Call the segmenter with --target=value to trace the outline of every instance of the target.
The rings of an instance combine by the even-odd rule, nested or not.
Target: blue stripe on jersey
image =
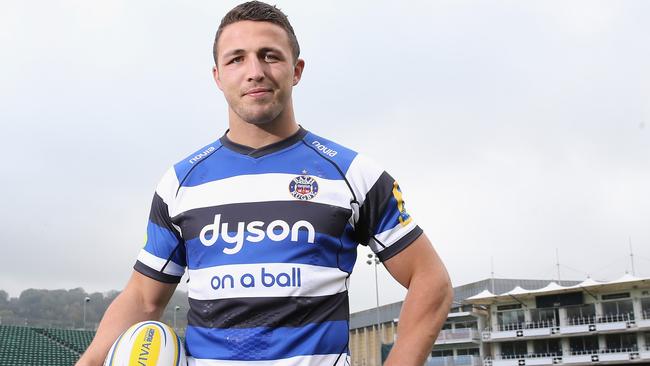
[[[337,180],[342,179],[341,175],[331,164],[319,157],[317,153],[313,151],[305,152],[306,146],[299,142],[287,149],[261,157],[253,158],[234,152],[226,148],[221,149],[213,154],[209,160],[196,166],[181,184],[186,187],[196,186],[208,182],[241,175],[272,173],[280,173],[300,175],[305,171],[310,175],[328,179]],[[264,180],[260,178],[260,187]]]
[[[348,339],[348,321],[331,321],[320,323],[310,324],[300,327],[282,327],[273,329],[267,327],[245,328],[204,328],[188,326],[186,332],[187,351],[192,357],[204,359],[235,360],[247,361],[262,360],[272,360],[304,355],[331,354],[337,354],[346,350]]]
[[[338,253],[341,247],[341,241],[337,238],[316,232],[314,244],[306,241],[307,232],[300,231],[299,236],[300,241],[296,242],[291,241],[289,237],[281,241],[272,241],[268,237],[258,243],[244,242],[240,251],[234,254],[227,254],[223,253],[223,248],[233,248],[234,244],[225,243],[221,237],[211,246],[204,246],[198,238],[187,241],[186,243],[189,260],[188,269],[199,269],[218,265],[241,264],[270,263],[294,263],[314,265],[338,268]],[[229,233],[231,237],[235,233]]]
[[[387,203],[382,216],[375,228],[374,235],[378,234],[387,230],[389,230],[401,224],[399,220],[400,212],[397,205],[397,201],[394,196],[392,196]]]
[[[316,135],[310,132],[308,132],[303,139],[306,144],[318,151],[320,155],[336,163],[341,170],[345,174],[357,154],[356,152],[332,141]]]
[[[149,221],[147,227],[147,240],[144,249],[155,256],[166,260],[180,243],[176,235],[167,229],[157,225],[151,221]],[[181,266],[186,266],[186,254],[184,249],[182,250],[178,249],[170,259],[175,263]]]
[[[217,140],[201,148],[174,165],[174,169],[179,183],[183,181],[190,171],[197,166],[204,160],[218,150],[222,146],[220,140]]]

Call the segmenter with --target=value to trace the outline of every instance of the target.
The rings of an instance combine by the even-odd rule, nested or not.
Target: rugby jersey
[[[162,178],[154,194],[147,230],[147,240],[133,268],[141,273],[162,282],[177,283],[187,269],[189,305],[186,347],[189,365],[208,365],[313,366],[349,364],[348,351],[349,317],[348,282],[355,263],[358,244],[368,245],[383,262],[411,244],[422,232],[406,211],[400,187],[392,177],[363,155],[300,128],[293,136],[257,150],[234,143],[224,136],[173,166]]]

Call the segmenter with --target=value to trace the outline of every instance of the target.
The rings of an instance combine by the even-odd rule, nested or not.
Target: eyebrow
[[[224,54],[223,57],[226,58],[236,55],[238,55],[246,52],[242,49],[234,49],[236,50],[229,51]]]
[[[284,55],[284,54],[279,48],[271,47],[262,47],[255,53],[261,53],[274,52],[279,54]],[[222,57],[225,58],[231,57],[236,55],[240,55],[246,52],[244,49],[235,49],[224,53]]]

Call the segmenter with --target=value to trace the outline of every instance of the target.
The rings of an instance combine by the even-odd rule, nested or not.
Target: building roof
[[[454,298],[452,307],[457,307],[465,303],[470,298],[480,298],[479,295],[492,299],[495,293],[504,293],[509,291],[518,286],[523,289],[540,289],[549,285],[553,280],[527,279],[517,279],[490,278],[454,287]],[[401,308],[403,301],[380,306],[379,309],[373,308],[350,314],[350,329],[362,328],[376,324],[378,316],[380,323],[390,322],[399,318]],[[568,286],[576,285],[580,281],[561,281],[561,285]]]
[[[479,304],[486,305],[506,300],[511,300],[512,296],[528,297],[533,296],[557,294],[582,290],[614,291],[620,289],[624,289],[636,286],[641,287],[650,287],[650,278],[641,278],[626,274],[616,280],[608,281],[598,281],[588,278],[581,282],[571,281],[576,283],[570,284],[563,280],[561,285],[556,282],[551,282],[541,288],[537,288],[521,285],[524,287],[516,286],[509,291],[497,292],[483,292],[467,298],[463,300],[463,304]]]

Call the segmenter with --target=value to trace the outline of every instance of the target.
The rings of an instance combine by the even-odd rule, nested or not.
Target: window
[[[517,309],[521,309],[521,304],[510,304],[506,305],[498,305],[497,308],[498,311],[512,310]]]
[[[595,322],[595,317],[596,313],[594,304],[585,304],[583,305],[566,307],[567,321],[568,325],[575,325],[590,324]]]
[[[505,342],[501,343],[501,354],[503,358],[517,358],[522,357],[527,354],[527,345],[525,341],[517,341],[513,342]]]
[[[432,357],[446,357],[453,356],[453,350],[440,350],[438,351],[432,351],[431,354]]]
[[[459,322],[455,323],[455,327],[456,329],[465,328],[469,328],[478,329],[478,326],[476,321],[469,321],[465,322]]]
[[[562,355],[561,347],[559,339],[540,339],[533,341],[534,353],[537,355]]]
[[[458,349],[457,351],[457,355],[460,356],[479,356],[480,354],[480,352],[478,348],[471,348],[469,349]]]
[[[605,336],[606,344],[606,348],[609,350],[637,350],[637,337],[635,333],[629,333],[627,334],[609,334]]]
[[[521,329],[525,320],[524,314],[524,310],[511,310],[507,311],[497,312],[497,319],[500,330],[510,330]]]
[[[444,323],[442,327],[442,331],[443,330],[451,329],[452,328],[451,323]]]
[[[540,309],[531,309],[530,314],[531,312],[531,319],[533,322],[533,327],[549,327],[554,326],[556,323],[557,325],[556,318],[557,309],[553,308],[544,308]]]
[[[610,294],[602,295],[602,300],[610,300],[617,299],[628,298],[630,297],[630,293],[617,293],[615,294]]]
[[[570,350],[572,354],[586,354],[591,353],[599,349],[598,340],[598,336],[594,335],[595,336],[573,337],[569,338],[569,344]]]
[[[602,302],[603,314],[603,321],[607,322],[616,321],[623,321],[635,319],[634,318],[632,300],[620,300],[616,301]]]
[[[650,332],[646,332],[644,335],[645,338],[646,350],[650,350]]]

